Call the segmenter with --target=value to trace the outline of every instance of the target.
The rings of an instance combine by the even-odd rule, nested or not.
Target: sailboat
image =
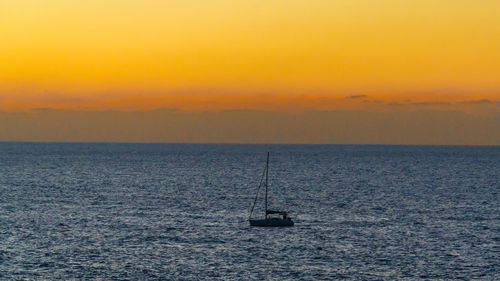
[[[259,192],[262,185],[262,179],[261,179],[254,202],[251,209],[249,217],[250,226],[273,227],[278,227],[293,226],[294,224],[293,220],[291,219],[286,211],[272,210],[268,209],[268,179],[269,157],[269,152],[267,152],[267,158],[263,178],[265,174],[265,213],[263,218],[257,219],[253,219],[252,216],[258,197]],[[277,217],[272,215],[279,215]]]

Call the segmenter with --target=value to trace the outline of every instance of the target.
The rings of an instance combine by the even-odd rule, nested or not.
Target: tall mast
[[[269,159],[269,151],[267,152],[266,169],[266,173],[265,190],[265,216],[267,219],[268,202],[268,177]]]

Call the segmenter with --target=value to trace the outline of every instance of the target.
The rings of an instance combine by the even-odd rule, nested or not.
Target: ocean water
[[[0,280],[202,280],[211,279],[236,280],[376,280],[455,279],[500,280],[500,147],[438,147],[327,145],[317,146],[201,145],[175,144],[60,144],[0,143]],[[290,209],[296,225],[289,228],[253,228],[248,225],[248,216],[264,166],[267,149],[271,151],[270,170],[270,206]],[[261,197],[255,215],[263,214]]]

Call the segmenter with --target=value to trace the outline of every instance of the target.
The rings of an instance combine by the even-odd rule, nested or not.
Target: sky
[[[178,1],[140,0],[92,0],[82,1],[60,0],[0,0],[0,110],[5,114],[27,113],[39,114],[38,109],[93,113],[105,111],[128,112],[174,109],[189,113],[233,111],[257,111],[302,114],[313,111],[341,111],[388,114],[408,114],[412,112],[463,112],[472,119],[486,117],[497,121],[500,111],[500,0],[321,0],[213,1],[191,0]],[[38,138],[28,133],[15,139]],[[221,134],[217,141],[224,142],[231,137]],[[462,143],[459,135],[449,144]],[[485,138],[482,143],[499,144]],[[15,138],[13,133],[5,135],[4,139]],[[294,136],[284,142],[298,142]],[[55,129],[49,126],[46,130],[50,135]],[[395,128],[390,132],[396,134],[402,130]],[[194,141],[188,137],[179,141]]]

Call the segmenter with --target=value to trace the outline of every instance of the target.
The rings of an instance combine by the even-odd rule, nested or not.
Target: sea
[[[0,280],[374,280],[500,280],[500,147],[406,146],[364,145],[215,145],[193,144],[39,143],[2,142],[0,146]],[[270,154],[268,195],[270,208],[290,211],[296,226],[281,228],[249,227],[249,210],[257,196],[254,218],[264,216],[264,191],[257,192],[265,165],[267,150]]]

